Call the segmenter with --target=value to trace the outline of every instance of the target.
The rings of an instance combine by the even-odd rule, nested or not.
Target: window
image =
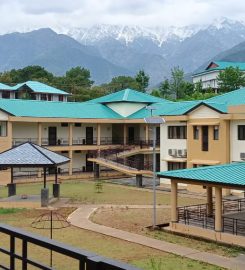
[[[52,101],[52,95],[50,94],[48,94],[48,101]]]
[[[213,139],[215,140],[219,140],[219,126],[214,126],[213,131]]]
[[[64,101],[63,96],[64,95],[59,95],[59,101],[62,101],[60,102]]]
[[[208,151],[209,144],[209,140],[208,136],[209,136],[208,132],[208,128],[210,127],[207,126],[202,126],[202,151]]]
[[[193,138],[194,140],[198,140],[199,138],[199,127],[197,126],[193,126]]]
[[[186,139],[187,135],[186,136],[187,132],[186,126],[168,126],[168,139]]]
[[[2,98],[6,99],[10,99],[10,91],[3,91],[2,94]]]
[[[169,171],[173,170],[184,169],[186,168],[186,162],[168,162],[168,169]]]
[[[75,125],[73,126],[77,127],[81,127],[81,123],[75,123]]]
[[[68,123],[61,123],[61,127],[68,127]]]
[[[41,94],[40,98],[42,99],[40,100],[45,100],[46,102],[47,98],[46,94]]]
[[[0,137],[6,137],[7,135],[7,122],[0,122]]]
[[[238,140],[245,140],[245,125],[238,125]]]

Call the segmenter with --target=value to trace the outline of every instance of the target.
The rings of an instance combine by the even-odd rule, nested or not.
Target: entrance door
[[[93,170],[93,162],[89,161],[88,160],[89,156],[90,155],[86,154],[86,172],[92,172]]]
[[[160,127],[156,127],[156,145],[160,145]]]
[[[208,135],[209,137],[208,130],[208,126],[202,126],[202,151],[208,151],[209,144]]]
[[[135,128],[133,127],[128,127],[128,143],[130,144],[134,143],[135,139]]]
[[[86,127],[86,144],[91,145],[93,144],[93,127]]]
[[[48,130],[48,141],[49,145],[56,145],[57,139],[57,127],[49,127]]]

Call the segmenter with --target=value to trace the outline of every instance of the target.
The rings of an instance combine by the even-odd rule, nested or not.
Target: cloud
[[[172,25],[181,26],[193,24],[206,24],[217,18],[222,16],[240,20],[245,19],[245,4],[244,0],[156,0],[75,0],[4,0],[0,0],[0,8],[1,26],[0,28],[2,32],[43,27],[72,26],[80,27],[103,23],[110,24],[123,24],[149,26],[163,26]]]

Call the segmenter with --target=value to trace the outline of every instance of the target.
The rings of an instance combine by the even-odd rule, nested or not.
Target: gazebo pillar
[[[53,197],[55,198],[59,198],[60,196],[60,184],[58,182],[58,169],[59,168],[55,167],[55,183],[53,185]]]
[[[222,231],[222,188],[220,187],[215,187],[215,231],[220,232]]]
[[[46,186],[46,172],[47,168],[45,167],[43,168],[44,174],[44,187],[45,188],[41,189],[41,207],[47,207],[49,203],[49,190]]]
[[[207,199],[207,216],[212,216],[213,212],[213,198],[212,191],[212,187],[208,186],[206,187]]]
[[[123,127],[123,144],[126,145],[127,143],[127,124],[124,124]]]
[[[177,201],[178,191],[178,183],[177,181],[172,179],[171,182],[171,222],[174,223],[178,222],[177,207],[177,203],[178,199]]]
[[[7,185],[8,187],[8,197],[16,195],[16,185],[13,181],[13,167],[11,167],[11,182]]]

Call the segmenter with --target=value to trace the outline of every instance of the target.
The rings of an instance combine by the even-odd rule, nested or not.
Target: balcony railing
[[[8,270],[12,270],[17,269],[17,262],[20,262],[20,265],[18,269],[27,270],[31,265],[36,269],[50,270],[55,269],[65,269],[62,267],[58,268],[54,268],[48,265],[48,263],[42,262],[37,261],[31,258],[32,253],[34,248],[37,247],[40,253],[41,249],[55,252],[61,255],[66,256],[74,261],[74,265],[77,265],[77,269],[80,270],[84,269],[88,270],[92,270],[96,269],[101,270],[139,270],[139,269],[130,265],[103,257],[85,250],[81,250],[53,240],[47,238],[42,236],[39,236],[11,226],[3,224],[0,224],[0,233],[4,235],[9,236],[9,244],[5,247],[0,247],[0,253],[4,254],[8,259],[10,265],[3,265],[3,262],[0,262],[0,269]],[[21,244],[21,248],[19,248],[19,240]]]
[[[67,138],[58,137],[56,140],[52,140],[49,138],[42,138],[41,141],[42,146],[68,146],[69,144],[69,139]],[[90,138],[82,137],[76,137],[78,138],[73,138],[72,143],[72,145],[97,145],[98,140],[97,137]],[[122,137],[101,137],[100,140],[100,145],[123,145],[124,143],[124,138]],[[143,147],[141,148],[146,147],[153,146],[153,140],[145,140],[140,138],[136,138],[132,139],[126,138],[126,145],[137,145]],[[13,146],[15,146],[19,145],[28,141],[33,143],[38,144],[38,138],[13,138],[12,142]],[[160,140],[156,140],[156,146],[160,146]]]

